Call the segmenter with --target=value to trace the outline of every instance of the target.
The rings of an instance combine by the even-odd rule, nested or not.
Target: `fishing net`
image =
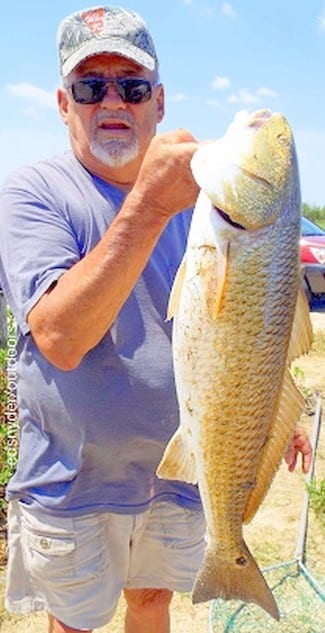
[[[325,580],[318,567],[318,561],[307,560],[307,534],[309,497],[307,489],[303,501],[296,550],[296,556],[294,560],[276,564],[263,569],[263,573],[268,584],[271,589],[279,609],[281,619],[278,623],[259,607],[251,603],[247,604],[236,600],[225,601],[220,599],[213,600],[210,605],[209,624],[210,633],[264,633],[270,631],[280,633],[325,633]],[[313,447],[314,458],[312,466],[306,478],[306,484],[310,483],[313,476],[317,445],[321,423],[321,402],[320,397],[317,402],[311,440]]]
[[[247,604],[237,601],[227,601],[215,600],[211,603],[210,616],[210,633],[228,633],[232,632],[239,633],[265,632],[308,633],[325,633],[325,594],[319,585],[318,590],[315,581],[311,582],[309,577],[294,561],[290,563],[285,563],[276,567],[264,569],[264,576],[273,594],[280,612],[281,619],[278,623],[260,608],[252,604]]]

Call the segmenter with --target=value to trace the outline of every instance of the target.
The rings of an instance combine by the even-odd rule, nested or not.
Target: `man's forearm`
[[[147,262],[149,257],[168,221],[167,217],[160,214],[155,214],[146,201],[134,191],[129,194],[121,210],[97,246],[83,259],[62,275],[55,286],[50,289],[30,312],[28,319],[32,334],[38,347],[49,361],[63,370],[70,370],[77,366],[85,354],[98,343],[114,321],[120,309],[130,293]]]

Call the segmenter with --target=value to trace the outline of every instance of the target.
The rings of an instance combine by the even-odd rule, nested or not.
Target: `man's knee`
[[[156,613],[160,611],[164,612],[164,611],[168,610],[173,594],[172,592],[166,589],[129,589],[124,591],[128,607],[133,612],[144,613],[148,614],[151,610]]]
[[[56,619],[55,617],[49,614],[48,613],[49,627],[49,633],[92,633],[91,629],[86,631],[84,629],[82,630],[73,628]]]

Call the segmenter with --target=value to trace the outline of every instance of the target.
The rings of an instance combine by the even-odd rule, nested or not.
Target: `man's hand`
[[[300,452],[301,455],[302,465],[302,469],[305,474],[307,474],[310,468],[312,460],[312,447],[309,440],[307,433],[303,427],[297,426],[295,430],[289,446],[286,452],[285,456],[285,460],[288,465],[288,471],[293,472],[297,463],[297,459]]]
[[[145,207],[149,207],[152,213],[160,214],[168,219],[177,213],[194,205],[199,192],[199,188],[192,175],[190,164],[191,158],[198,147],[198,143],[188,130],[181,129],[176,131],[154,136],[149,146],[133,189],[133,195],[136,191],[143,199]]]

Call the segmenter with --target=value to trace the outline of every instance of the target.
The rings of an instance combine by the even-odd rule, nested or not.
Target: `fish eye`
[[[289,146],[289,140],[287,135],[283,134],[279,134],[278,137],[277,137],[280,144],[285,146]]]

